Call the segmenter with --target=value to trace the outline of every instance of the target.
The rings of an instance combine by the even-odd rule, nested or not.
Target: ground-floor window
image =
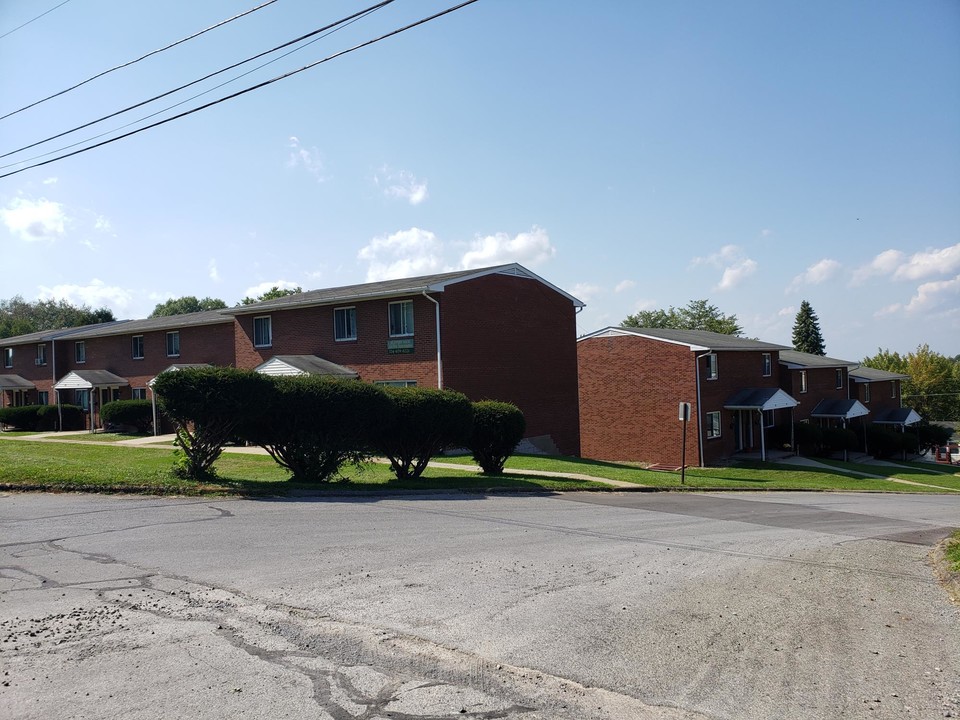
[[[49,391],[38,391],[38,405],[49,405]]]
[[[74,396],[75,404],[81,407],[85,411],[90,411],[90,391],[87,389],[76,389],[74,392]]]
[[[387,381],[374,381],[375,385],[395,387],[413,387],[417,386],[417,381],[413,380],[391,380]]]
[[[721,435],[721,415],[720,411],[715,411],[706,413],[706,419],[705,423],[706,431],[706,436],[708,439],[713,438],[719,438]]]
[[[763,413],[763,427],[770,428],[774,426],[775,422],[775,410],[764,410]]]
[[[132,399],[137,400],[147,400],[147,392],[146,388],[132,388]]]

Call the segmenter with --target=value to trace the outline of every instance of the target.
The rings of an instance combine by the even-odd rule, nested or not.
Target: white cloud
[[[898,250],[891,249],[878,254],[873,260],[857,269],[851,280],[851,285],[859,285],[869,278],[876,276],[891,276],[896,280],[918,280],[939,275],[950,275],[960,270],[960,242],[955,245],[940,249],[929,248],[909,256]]]
[[[461,258],[460,267],[466,269],[503,264],[514,262],[522,264],[535,266],[548,260],[556,254],[556,249],[552,246],[548,234],[544,229],[534,226],[530,232],[520,233],[512,238],[505,233],[500,233],[475,238],[471,243],[470,248]]]
[[[248,288],[245,292],[245,297],[255,298],[276,287],[282,290],[293,290],[300,286],[296,283],[282,280],[276,281],[268,281],[262,282],[257,285]]]
[[[894,279],[900,279],[915,280],[938,275],[947,275],[960,270],[960,242],[953,246],[941,249],[929,249],[913,254],[906,262],[899,265],[894,272]]]
[[[954,279],[928,282],[919,286],[916,293],[905,308],[906,312],[912,313],[930,310],[953,298],[954,306],[960,297],[960,274],[953,278]]]
[[[132,295],[130,291],[116,286],[108,286],[102,281],[95,278],[87,285],[81,285],[63,284],[51,287],[40,286],[39,300],[64,300],[75,305],[81,304],[95,308],[107,306],[115,310],[124,310],[129,306],[132,300]]]
[[[69,219],[62,204],[42,198],[36,201],[15,197],[6,208],[0,209],[0,218],[9,231],[27,242],[56,239],[63,236]]]
[[[623,280],[617,284],[614,288],[614,293],[620,293],[632,288],[637,284],[631,280]]]
[[[288,147],[292,150],[288,156],[287,167],[294,168],[302,168],[311,175],[319,182],[324,182],[327,178],[324,174],[325,169],[322,156],[319,150],[315,147],[304,147],[296,136],[290,136]]]
[[[836,274],[841,267],[840,263],[831,259],[825,258],[810,266],[803,272],[794,277],[784,292],[796,292],[801,286],[808,285],[818,285],[828,280]]]
[[[42,180],[42,184],[47,185],[53,185],[57,184],[59,178],[55,176]]]
[[[795,307],[791,306],[786,307],[782,308],[778,311],[777,315],[780,317],[795,316],[797,311]]]
[[[756,262],[746,256],[742,248],[733,244],[722,247],[720,251],[711,255],[703,257],[697,257],[692,260],[693,265],[706,264],[723,269],[720,282],[713,289],[718,290],[728,290],[737,286],[746,278],[754,274],[758,266]]]
[[[443,245],[433,232],[415,227],[386,236],[376,237],[359,251],[358,259],[368,262],[367,282],[408,277],[440,271],[443,267]]]
[[[211,258],[208,264],[209,278],[215,282],[220,282],[220,278],[217,266],[216,260],[213,258]]]
[[[406,200],[412,205],[419,205],[429,197],[426,180],[420,181],[410,172],[403,170],[395,170],[385,165],[374,175],[374,181],[377,186],[382,188],[385,195]]]
[[[98,231],[105,232],[112,232],[112,225],[109,219],[102,215],[97,215],[94,222],[94,229]]]
[[[586,302],[590,300],[603,292],[603,288],[599,286],[586,283],[576,283],[570,293],[575,297]]]
[[[634,312],[631,314],[635,314],[642,311],[646,311],[656,309],[658,306],[655,300],[648,299],[639,299],[634,304]]]

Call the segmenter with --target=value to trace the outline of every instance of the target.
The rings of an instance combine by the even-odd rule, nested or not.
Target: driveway
[[[409,720],[415,718],[927,718],[960,716],[960,614],[937,583],[927,560],[932,545],[960,523],[960,496],[827,494],[568,494],[531,496],[444,494],[396,497],[248,500],[9,494],[0,497],[0,712],[3,718],[351,718]]]

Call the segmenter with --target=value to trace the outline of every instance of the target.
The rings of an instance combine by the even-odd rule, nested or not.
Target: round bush
[[[523,436],[526,429],[525,419],[521,410],[511,403],[492,401],[473,402],[473,428],[467,446],[471,451],[474,459],[486,474],[498,474],[502,472],[506,460],[512,453]]]

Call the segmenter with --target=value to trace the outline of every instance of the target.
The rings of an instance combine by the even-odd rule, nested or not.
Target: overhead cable
[[[178,87],[83,124],[16,149],[0,154],[0,158],[4,158],[86,128],[148,104],[173,94],[240,66],[258,59],[282,49],[301,42],[306,39],[340,26],[344,26],[391,3],[396,0],[384,0],[379,3],[270,49],[208,74]],[[137,120],[129,124],[134,124],[196,98],[250,73],[249,72],[240,75],[211,89]],[[298,48],[270,61],[272,63],[302,48]],[[271,63],[266,63],[250,71],[252,72]],[[103,136],[99,135],[81,142]]]
[[[370,40],[333,54],[302,67],[288,72],[192,109],[110,139],[22,168],[0,175],[1,179],[38,167],[50,164],[112,143],[192,114],[270,85],[340,57],[394,36],[456,11],[476,2],[478,0],[466,0],[466,1]]]
[[[30,24],[71,1],[69,0],[63,0],[62,2],[28,21],[0,35],[0,40]]]
[[[170,44],[147,53],[135,59],[110,68],[94,75],[72,86],[10,112],[0,117],[0,121],[52,99],[67,93],[108,74],[139,62],[147,58],[170,49],[176,46],[186,42],[277,2],[277,0],[268,0],[260,5],[217,23]]]

